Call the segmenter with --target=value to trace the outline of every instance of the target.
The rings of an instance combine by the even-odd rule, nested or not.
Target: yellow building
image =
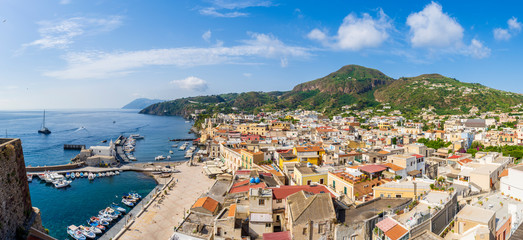
[[[323,172],[321,172],[317,171],[314,167],[300,166],[299,165],[294,167],[294,180],[297,186],[298,185],[310,185],[313,183],[326,184],[328,176],[327,171]]]
[[[245,149],[241,149],[241,153],[240,151],[241,157],[241,162],[240,167],[244,169],[252,169],[254,165],[264,161],[264,156],[263,152],[253,152]]]
[[[396,198],[415,198],[415,195],[419,196],[422,194],[428,193],[431,189],[429,183],[419,182],[408,181],[404,182],[389,182],[373,188],[373,192],[375,197]]]
[[[378,128],[380,129],[384,128],[389,129],[391,129],[391,126],[389,122],[381,122],[378,124]]]
[[[317,166],[321,165],[322,160],[322,156],[325,154],[325,150],[321,147],[317,146],[308,146],[306,147],[294,147],[293,150],[293,154],[296,155],[299,162],[308,162]]]
[[[280,169],[283,169],[284,164],[289,163],[299,163],[299,160],[296,155],[295,156],[292,152],[288,151],[289,152],[281,152],[279,153],[278,162]]]

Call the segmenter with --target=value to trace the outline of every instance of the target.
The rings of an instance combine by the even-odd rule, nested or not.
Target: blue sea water
[[[43,112],[39,111],[0,111],[0,137],[5,137],[6,129],[8,138],[21,138],[26,165],[36,166],[62,164],[68,163],[79,151],[63,150],[63,144],[84,144],[88,147],[96,145],[108,145],[102,140],[114,140],[120,135],[127,135],[137,133],[146,138],[137,141],[135,155],[139,162],[152,162],[157,155],[171,155],[173,160],[184,160],[184,152],[170,146],[174,143],[167,141],[171,138],[190,138],[194,136],[188,132],[192,124],[179,117],[156,116],[139,114],[134,110],[121,110],[74,110],[46,111],[46,126],[53,132],[49,135],[38,134],[37,130],[41,128]],[[120,202],[122,194],[131,191],[135,191],[145,196],[157,185],[153,179],[140,173],[130,172],[125,172],[117,176],[98,178],[91,182],[86,179],[77,179],[72,182],[70,187],[63,189],[56,189],[50,185],[43,184],[36,178],[29,184],[32,204],[40,209],[44,226],[50,230],[50,235],[60,239],[67,239],[66,226],[73,224],[85,224],[87,219],[113,202]],[[169,150],[173,150],[174,154],[169,154]]]

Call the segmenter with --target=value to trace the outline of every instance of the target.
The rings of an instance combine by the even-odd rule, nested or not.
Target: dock
[[[197,139],[195,138],[186,138],[184,139],[169,139],[169,141],[174,141],[172,142],[181,141],[194,141]]]
[[[86,145],[76,144],[64,144],[63,149],[66,150],[81,150],[86,148]]]
[[[116,159],[125,163],[127,163],[131,162],[130,160],[125,153],[123,149],[123,145],[124,146],[127,139],[123,136],[119,136],[117,140],[115,142],[116,155]]]

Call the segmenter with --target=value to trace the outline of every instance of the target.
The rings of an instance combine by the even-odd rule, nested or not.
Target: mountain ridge
[[[332,114],[341,113],[344,106],[349,106],[353,109],[361,109],[378,106],[387,103],[397,108],[410,109],[418,109],[432,107],[436,109],[437,113],[464,112],[475,106],[481,111],[491,110],[499,108],[505,109],[511,105],[523,103],[523,95],[494,89],[475,83],[467,83],[435,73],[396,79],[390,77],[378,70],[357,65],[346,65],[324,77],[298,84],[291,91],[254,92],[256,91],[182,98],[153,104],[143,109],[139,113],[161,115],[178,115],[187,116],[197,110],[204,110],[208,113],[221,112],[225,113],[234,112],[252,112],[303,109],[308,110],[315,110],[325,113]]]

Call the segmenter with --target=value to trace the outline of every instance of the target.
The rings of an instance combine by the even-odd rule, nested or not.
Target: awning
[[[410,176],[416,176],[422,173],[421,171],[417,170],[412,170],[414,171],[409,171],[408,174]]]

